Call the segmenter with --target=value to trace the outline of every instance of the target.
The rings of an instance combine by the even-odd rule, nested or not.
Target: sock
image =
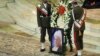
[[[79,50],[77,51],[78,55],[79,56],[83,55],[82,54],[82,50]]]
[[[41,43],[41,49],[44,49],[45,47],[44,43]]]

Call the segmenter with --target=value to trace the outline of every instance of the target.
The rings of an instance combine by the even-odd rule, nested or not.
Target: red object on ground
[[[65,11],[66,11],[64,6],[60,5],[58,8],[58,13],[61,15],[63,15]]]

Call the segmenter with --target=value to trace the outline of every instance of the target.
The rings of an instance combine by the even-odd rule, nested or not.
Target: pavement
[[[21,30],[21,27],[17,28],[10,27],[12,26],[10,24],[6,25],[5,23],[5,26],[0,27],[0,56],[62,56],[60,55],[54,54],[52,53],[48,53],[49,49],[49,44],[48,39],[45,44],[46,44],[46,51],[44,52],[40,52],[40,46],[39,37],[38,37],[35,35],[31,35],[25,32],[25,29],[24,32],[19,30],[20,28]],[[100,56],[100,54],[98,54],[86,51],[83,51],[83,56]],[[67,49],[66,56],[73,56],[74,52],[69,52]],[[17,27],[19,26],[16,25],[12,25]]]

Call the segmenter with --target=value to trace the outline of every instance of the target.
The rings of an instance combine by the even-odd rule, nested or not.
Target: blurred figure
[[[100,0],[85,0],[83,6],[85,8],[100,8]]]
[[[53,51],[60,52],[58,53],[62,52],[62,34],[60,30],[57,30],[54,34],[54,44],[52,50]]]
[[[73,50],[72,42],[71,37],[72,39],[71,34],[71,29],[65,29],[65,32],[64,32],[66,40],[66,45],[67,43],[67,39],[68,41],[68,43],[70,47],[70,52],[74,51]]]
[[[37,18],[38,26],[40,27],[41,33],[40,41],[41,43],[41,47],[40,51],[43,52],[45,51],[45,42],[46,30],[47,30],[49,37],[49,41],[51,41],[51,29],[50,31],[51,27],[50,25],[51,15],[51,4],[49,4],[47,0],[42,0],[42,3],[38,5],[37,10]],[[51,42],[50,43],[51,45]]]
[[[73,56],[82,56],[83,44],[83,35],[85,28],[85,18],[86,14],[85,10],[81,7],[80,7],[76,1],[74,1],[72,2],[73,8],[71,13],[71,17],[70,15],[71,19],[69,21],[68,26],[70,30],[72,27],[74,36],[74,41],[76,49],[76,54]]]
[[[95,4],[95,0],[85,0],[83,6],[83,7],[88,8],[93,8]]]
[[[73,50],[72,42],[71,37],[72,39],[71,34],[71,28],[68,28],[68,23],[71,18],[70,15],[71,15],[72,7],[72,1],[69,1],[68,3],[67,10],[68,8],[67,16],[65,20],[66,20],[65,23],[64,31],[64,35],[66,40],[65,41],[66,43],[65,44],[69,44],[70,50],[68,51],[72,52]],[[67,42],[68,42],[69,43],[67,43]]]

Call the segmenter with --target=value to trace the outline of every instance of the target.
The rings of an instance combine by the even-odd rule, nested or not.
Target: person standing
[[[50,25],[51,15],[51,4],[49,4],[47,0],[42,0],[42,3],[38,5],[37,10],[37,18],[38,26],[40,27],[41,33],[40,39],[41,47],[40,51],[43,52],[45,51],[45,42],[46,30],[47,30],[49,38],[49,41],[51,41],[51,29],[50,31],[51,27]],[[51,45],[51,42],[50,43]]]
[[[71,30],[71,27],[73,29],[74,37],[74,41],[76,49],[76,54],[73,56],[81,56],[82,55],[83,45],[83,36],[85,28],[85,18],[86,14],[85,10],[81,7],[80,7],[76,1],[74,1],[72,2],[73,8],[70,16],[71,18],[69,21],[68,26]]]
[[[73,52],[73,48],[72,41],[71,37],[72,39],[71,34],[71,28],[68,28],[68,27],[68,23],[71,17],[70,17],[72,9],[72,3],[71,2],[73,1],[68,1],[69,3],[67,7],[68,10],[66,20],[68,21],[65,21],[65,25],[66,27],[67,26],[66,28],[65,26],[65,32],[64,31],[65,37],[67,40],[66,39],[66,44],[70,44],[69,45],[70,49],[70,52]],[[67,42],[68,40],[68,43]]]

